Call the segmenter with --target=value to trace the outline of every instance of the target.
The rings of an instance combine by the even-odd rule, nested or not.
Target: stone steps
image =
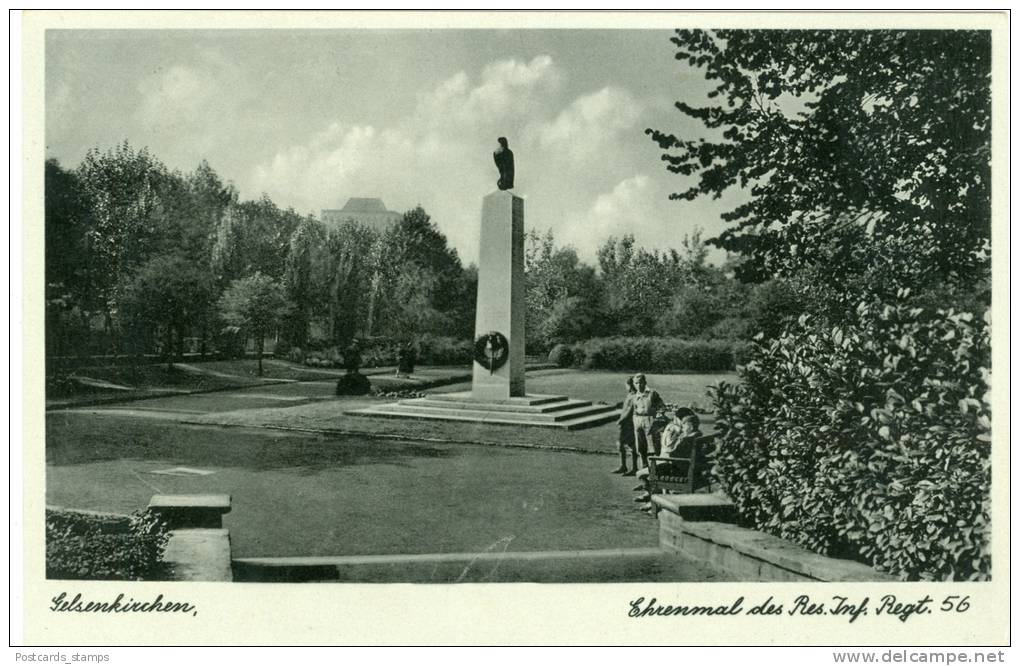
[[[521,405],[510,403],[486,403],[486,411],[495,411],[518,412],[537,414],[548,414],[592,405],[591,401],[555,397],[558,399],[527,405]],[[415,404],[427,407],[441,409],[475,409],[479,404],[468,399],[443,399],[432,397],[416,399]]]
[[[526,422],[532,421],[549,423],[570,420],[591,414],[602,413],[611,408],[604,406],[582,405],[572,406],[553,412],[525,412],[497,409],[472,407],[468,408],[444,407],[435,407],[408,400],[398,403],[401,410],[406,413],[421,414],[440,416],[447,415],[456,416],[477,414],[481,416],[496,415],[500,417],[514,419]]]
[[[594,405],[589,401],[568,399],[564,396],[530,396],[500,401],[483,401],[471,400],[468,394],[448,394],[405,400],[395,403],[383,404],[346,412],[353,415],[398,418],[408,418],[563,428],[569,430],[595,426],[613,421],[620,415],[617,407],[606,405]]]

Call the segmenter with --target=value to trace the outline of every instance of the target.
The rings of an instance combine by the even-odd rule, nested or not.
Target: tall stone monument
[[[472,387],[470,391],[430,393],[424,397],[354,409],[348,415],[424,419],[574,429],[595,426],[616,420],[619,414],[617,407],[556,395],[527,394],[525,390],[524,199],[513,192],[514,174],[513,154],[505,138],[501,136],[494,157],[500,176],[496,190],[483,198],[482,205]]]
[[[473,369],[472,398],[479,400],[501,400],[525,396],[524,362],[525,346],[524,239],[524,200],[509,190],[497,190],[484,197],[482,206],[475,332],[475,361]]]

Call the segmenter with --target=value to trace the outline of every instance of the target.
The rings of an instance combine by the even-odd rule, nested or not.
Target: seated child
[[[700,421],[696,413],[691,408],[681,407],[676,410],[671,421],[662,432],[660,457],[683,458],[690,458],[694,445],[698,438],[702,437],[702,433],[699,428]],[[671,472],[662,461],[657,461],[657,471],[668,476]],[[637,477],[644,485],[648,476],[648,469],[644,468],[637,473]],[[649,492],[645,491],[634,500],[638,502],[647,502],[650,498]],[[647,505],[643,510],[650,510],[652,505]],[[699,459],[703,456],[703,452],[699,451]],[[637,488],[645,489],[643,484]]]

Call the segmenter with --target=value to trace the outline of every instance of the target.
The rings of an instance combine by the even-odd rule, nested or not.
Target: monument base
[[[600,425],[614,421],[619,417],[619,410],[613,406],[603,405],[556,395],[530,395],[491,400],[478,399],[469,391],[434,395],[364,408],[347,412],[352,415],[397,418],[405,418],[546,427],[572,430]]]

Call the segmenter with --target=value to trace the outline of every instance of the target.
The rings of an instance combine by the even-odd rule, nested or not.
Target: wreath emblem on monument
[[[474,360],[492,373],[504,365],[509,358],[509,344],[507,339],[503,334],[496,331],[490,331],[477,337],[474,344]]]

